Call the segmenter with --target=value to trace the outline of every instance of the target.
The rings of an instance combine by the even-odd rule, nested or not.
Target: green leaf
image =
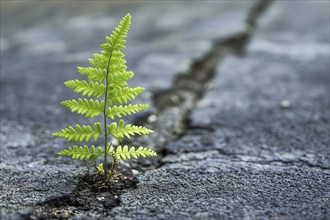
[[[104,105],[105,105],[104,101],[99,102],[98,100],[94,100],[90,99],[91,100],[83,99],[79,98],[78,101],[74,100],[67,100],[60,103],[71,109],[72,113],[73,112],[77,111],[77,113],[86,115],[84,116],[92,118],[99,115],[104,109]]]
[[[123,120],[121,120],[118,122],[118,126],[116,122],[111,123],[108,127],[108,133],[113,135],[114,137],[120,141],[122,141],[125,136],[128,138],[137,134],[140,135],[144,134],[148,134],[153,133],[153,131],[149,129],[142,126],[137,126],[129,124],[125,126],[125,124]]]
[[[115,155],[117,160],[121,160],[120,159],[124,160],[131,159],[131,157],[137,159],[142,156],[142,157],[153,156],[157,156],[157,153],[151,149],[145,148],[141,146],[137,149],[136,150],[134,146],[129,149],[130,148],[126,145],[124,146],[117,146],[116,151],[111,154],[112,156],[113,154]],[[110,155],[109,153],[108,155]]]
[[[70,157],[75,160],[83,160],[94,161],[100,156],[104,155],[101,147],[98,147],[96,150],[93,144],[89,149],[89,147],[85,145],[83,146],[79,146],[75,145],[75,146],[70,147],[66,150],[64,150],[58,153],[61,156],[66,156]]]
[[[149,108],[149,105],[145,104],[138,104],[134,105],[130,104],[129,105],[121,106],[123,105],[110,107],[106,110],[106,114],[109,118],[114,119],[116,116],[120,118],[124,116],[131,115],[129,114],[136,113],[145,109]]]
[[[97,141],[99,136],[99,135],[103,134],[102,130],[101,129],[101,125],[99,122],[95,122],[94,125],[94,132],[90,126],[85,126],[87,125],[81,126],[77,124],[76,123],[75,129],[71,126],[70,126],[67,128],[62,129],[60,132],[53,133],[53,136],[68,139],[68,141],[81,142],[85,141],[88,142],[93,136],[94,141]]]
[[[109,88],[108,95],[108,101],[109,105],[112,105],[113,103],[117,105],[118,104],[128,104],[126,103],[130,100],[135,99],[135,97],[144,91],[144,88],[140,87],[132,88],[124,87],[126,88],[120,89]]]
[[[109,74],[108,85],[109,88],[116,88],[120,89],[127,86],[128,85],[126,81],[133,77],[134,75],[134,73],[132,72],[128,72],[112,71],[110,69],[110,73],[112,74]]]
[[[102,97],[105,93],[105,86],[102,84],[97,83],[99,82],[94,82],[92,81],[88,82],[84,80],[70,80],[63,83],[68,87],[74,89],[75,92],[82,93],[82,95],[87,96],[95,96],[98,98]]]
[[[103,163],[101,163],[97,165],[96,168],[100,173],[104,173]]]
[[[114,147],[110,144],[108,144],[107,151],[107,155],[113,155],[114,151]]]
[[[106,69],[97,68],[87,67],[77,67],[78,72],[82,75],[83,75],[87,76],[89,80],[93,80],[101,82],[103,82],[106,77]]]

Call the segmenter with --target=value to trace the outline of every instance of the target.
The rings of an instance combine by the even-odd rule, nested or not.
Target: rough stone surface
[[[246,156],[255,156],[263,160],[279,160],[297,162],[306,162],[312,165],[330,168],[329,135],[329,55],[317,57],[308,61],[297,58],[280,57],[270,53],[257,53],[250,51],[246,58],[228,58],[219,67],[219,73],[213,88],[199,104],[197,109],[192,116],[192,130],[188,131],[188,135],[169,146],[169,151],[173,153],[212,150],[216,149],[225,154],[232,154]],[[290,102],[289,106],[283,106],[283,102]]]
[[[124,219],[130,216],[139,219],[258,219],[303,219],[322,219],[328,215],[328,206],[329,198],[325,192],[330,190],[329,183],[329,173],[318,169],[308,169],[289,166],[285,167],[281,166],[250,163],[225,159],[219,159],[215,153],[212,158],[208,156],[203,159],[165,165],[156,171],[149,171],[139,178],[141,182],[136,189],[122,196],[122,205],[113,209],[111,219]]]
[[[329,88],[329,41],[323,41],[327,37],[324,30],[319,34],[313,31],[314,25],[302,29],[303,19],[312,23],[313,13],[297,14],[291,14],[287,8],[294,3],[276,2],[265,18],[261,19],[259,27],[248,47],[248,51],[244,58],[229,58],[219,65],[218,74],[214,82],[214,87],[198,105],[191,117],[192,126],[207,127],[213,131],[201,131],[203,135],[194,135],[195,130],[180,143],[190,142],[194,149],[201,150],[208,148],[218,149],[224,153],[258,157],[262,160],[290,162],[299,162],[330,169],[329,131],[330,109]],[[314,11],[319,7],[321,12],[315,22],[325,30],[329,29],[329,10],[324,3],[314,4],[307,3],[296,6],[302,10],[309,11],[311,4]],[[170,148],[176,151],[184,151],[185,147],[181,147],[179,143]],[[289,40],[298,33],[305,37]]]
[[[84,118],[72,113],[58,103],[63,100],[76,97],[70,89],[65,88],[63,81],[80,77],[75,73],[76,66],[89,66],[86,59],[99,50],[99,46],[126,12],[132,13],[133,23],[129,35],[126,53],[129,67],[136,75],[131,81],[131,86],[145,86],[147,91],[136,100],[140,102],[151,103],[153,94],[164,89],[169,89],[176,74],[189,68],[191,62],[209,52],[213,40],[224,38],[245,30],[245,17],[256,1],[239,2],[211,2],[207,4],[193,2],[187,7],[185,2],[147,2],[143,3],[127,2],[82,2],[78,4],[70,2],[64,3],[50,1],[39,4],[32,2],[15,2],[1,1],[1,107],[1,131],[0,135],[1,147],[0,181],[1,189],[1,219],[42,218],[36,210],[48,201],[64,200],[73,195],[79,183],[78,174],[84,171],[80,163],[73,162],[69,159],[56,157],[56,153],[68,145],[64,141],[52,138],[51,133],[71,124],[85,122]],[[90,210],[82,210],[79,200],[75,208],[68,204],[64,213],[58,206],[60,216],[71,216],[78,219],[91,219],[100,218],[111,209],[103,201],[109,193],[99,195],[91,194],[90,199],[97,198],[89,204]],[[47,217],[59,217],[53,213]]]
[[[163,167],[146,172],[140,179],[140,184],[138,188],[123,195],[121,207],[113,209],[113,217],[120,219],[135,216],[148,219],[165,219],[177,217],[181,219],[329,219],[330,213],[329,202],[330,169],[329,130],[330,108],[329,83],[329,2],[321,1],[317,2],[277,1],[272,4],[267,12],[260,20],[258,29],[252,38],[243,57],[229,57],[219,64],[216,77],[211,83],[211,88],[197,105],[190,118],[190,126],[185,135],[166,147],[168,154],[162,159]],[[148,189],[148,194],[143,193]]]
[[[213,40],[220,40],[246,30],[245,20],[255,1],[220,1],[201,3],[195,1],[187,2],[114,2],[110,4],[103,2],[82,2],[77,4],[48,1],[44,3],[1,2],[1,48],[1,124],[0,140],[1,144],[0,183],[1,219],[34,219],[40,217],[41,210],[51,213],[46,217],[80,219],[330,219],[329,197],[330,187],[330,157],[329,34],[329,1],[274,1],[258,22],[258,27],[242,57],[227,57],[217,65],[216,76],[210,83],[210,88],[192,111],[186,133],[164,147],[165,156],[160,159],[159,168],[143,172],[146,168],[136,165],[124,164],[134,174],[138,174],[138,184],[133,187],[122,186],[120,198],[110,197],[111,191],[97,193],[84,190],[80,193],[88,196],[87,206],[81,206],[84,201],[73,201],[66,205],[46,206],[47,201],[70,201],[70,197],[77,196],[75,191],[79,183],[78,174],[83,172],[82,166],[68,159],[53,156],[67,144],[63,141],[51,137],[51,133],[69,124],[86,121],[60,106],[57,102],[74,96],[71,90],[64,87],[63,81],[79,77],[74,74],[75,66],[88,66],[87,59],[93,52],[97,52],[99,44],[123,15],[130,11],[134,19],[127,46],[128,65],[137,76],[131,81],[131,86],[144,86],[148,92],[137,100],[151,104],[153,95],[165,89],[169,89],[176,74],[188,70],[191,62],[203,56],[211,49]],[[116,200],[104,202],[108,198]]]

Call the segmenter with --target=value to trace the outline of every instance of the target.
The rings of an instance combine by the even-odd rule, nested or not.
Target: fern
[[[92,99],[81,98],[63,101],[61,104],[69,108],[72,112],[76,112],[90,118],[93,118],[103,113],[103,130],[100,122],[95,122],[93,126],[85,125],[81,126],[77,124],[75,127],[70,126],[52,134],[53,136],[63,138],[73,142],[89,142],[92,138],[95,142],[103,135],[104,143],[103,149],[99,147],[85,145],[81,146],[76,145],[69,148],[58,153],[59,155],[70,157],[75,160],[85,160],[95,162],[99,157],[103,157],[103,163],[96,166],[96,170],[104,174],[106,180],[115,171],[117,162],[121,160],[150,156],[157,156],[156,152],[142,146],[138,148],[125,146],[113,146],[107,142],[109,135],[121,142],[126,138],[136,135],[149,134],[154,132],[147,128],[129,124],[126,126],[124,120],[114,121],[110,124],[107,123],[107,119],[111,119],[120,118],[149,108],[148,104],[127,104],[145,90],[142,87],[130,88],[127,81],[133,77],[134,73],[127,70],[125,56],[121,50],[125,49],[126,38],[131,22],[131,17],[128,13],[122,20],[109,37],[106,37],[106,43],[101,44],[101,52],[93,55],[94,56],[88,60],[92,67],[78,67],[77,69],[80,74],[88,78],[88,80],[69,80],[63,84],[84,96],[93,97],[98,99]],[[112,165],[111,171],[108,168],[108,157],[111,157]]]

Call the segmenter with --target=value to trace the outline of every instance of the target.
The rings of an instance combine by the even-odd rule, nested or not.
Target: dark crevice
[[[258,19],[261,15],[270,5],[273,1],[274,0],[260,0],[252,9],[248,15],[247,20],[246,18],[247,24],[248,24],[253,27],[256,27]]]
[[[184,106],[183,102],[187,101],[185,97],[187,92],[193,99],[191,104],[195,104],[198,100],[202,98],[204,94],[207,89],[207,84],[214,78],[215,70],[216,66],[220,60],[224,57],[232,54],[239,55],[243,54],[245,44],[248,39],[248,35],[245,33],[241,33],[224,40],[219,41],[221,42],[215,42],[213,48],[206,56],[201,59],[196,61],[192,64],[188,73],[181,74],[176,77],[174,81],[173,86],[169,89],[158,93],[153,96],[154,105],[159,113],[159,115],[163,114],[166,110],[170,108],[177,107],[182,108]],[[189,106],[192,108],[195,106]]]

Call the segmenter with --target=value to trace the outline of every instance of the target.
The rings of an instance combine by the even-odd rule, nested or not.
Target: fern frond
[[[135,73],[127,71],[125,55],[122,51],[125,47],[127,35],[131,22],[131,17],[128,13],[121,21],[109,37],[106,37],[106,42],[102,44],[100,53],[95,54],[88,60],[93,67],[78,67],[77,69],[80,74],[87,77],[89,80],[70,80],[65,82],[66,86],[73,89],[75,92],[80,93],[84,96],[100,98],[102,97],[102,101],[91,99],[82,98],[62,101],[61,104],[69,108],[73,112],[93,118],[103,113],[104,116],[103,121],[104,129],[102,132],[101,123],[95,122],[93,126],[85,125],[81,126],[76,123],[75,127],[70,126],[52,134],[54,136],[67,139],[68,141],[81,142],[88,142],[92,139],[96,142],[101,134],[104,139],[104,148],[84,145],[80,146],[76,145],[69,148],[58,153],[59,155],[70,157],[75,160],[96,161],[99,156],[104,156],[104,162],[96,166],[97,171],[104,174],[104,179],[106,183],[110,178],[117,179],[116,171],[117,161],[150,156],[157,156],[156,152],[150,149],[140,146],[139,148],[124,146],[119,146],[115,147],[108,143],[108,139],[111,135],[120,142],[126,137],[129,138],[132,136],[153,133],[153,131],[144,127],[127,124],[122,120],[108,124],[107,117],[113,120],[116,116],[120,118],[144,110],[150,106],[146,104],[127,104],[128,101],[135,99],[135,97],[144,91],[143,87],[129,88],[127,81],[133,77]],[[110,172],[108,168],[108,157],[112,155],[112,167]]]
[[[90,58],[89,60],[90,64],[97,68],[105,69],[109,68],[110,70],[110,64],[113,63],[118,64],[119,67],[120,65],[120,69],[126,69],[126,67],[123,59],[124,55],[124,54],[120,52],[120,50],[125,48],[124,44],[126,43],[126,39],[127,35],[131,22],[131,18],[130,14],[127,14],[121,21],[119,25],[115,29],[112,33],[110,37],[106,37],[106,43],[101,45],[102,50],[100,54],[94,54],[94,58]]]
[[[86,115],[84,116],[92,118],[99,115],[104,109],[105,102],[103,101],[99,102],[98,100],[94,100],[90,99],[91,100],[83,99],[79,98],[77,102],[77,100],[70,100],[62,101],[61,104],[71,109],[72,113],[73,112],[77,111],[77,113]]]
[[[90,138],[93,137],[94,141],[97,141],[99,135],[103,134],[101,127],[101,125],[99,122],[95,122],[94,125],[94,132],[90,126],[85,126],[87,125],[81,126],[77,124],[76,123],[75,129],[71,126],[70,126],[67,128],[62,129],[60,132],[53,133],[53,136],[68,139],[68,141],[81,142],[85,141],[88,142],[89,142]]]
[[[87,67],[77,67],[78,72],[82,75],[83,75],[87,76],[89,80],[93,80],[101,82],[103,82],[106,76],[106,69],[97,68]]]
[[[75,92],[82,93],[82,95],[87,96],[95,96],[98,98],[102,97],[105,93],[105,86],[102,84],[97,83],[99,82],[94,82],[92,81],[88,82],[84,80],[70,80],[63,83],[68,87],[74,89]]]
[[[137,134],[140,135],[144,134],[148,134],[153,133],[153,131],[149,129],[142,126],[137,126],[129,124],[125,126],[125,124],[124,120],[120,120],[118,123],[118,126],[116,122],[111,123],[108,127],[108,133],[113,135],[114,137],[120,141],[122,141],[125,135],[128,138]]]
[[[82,146],[78,146],[76,145],[72,147],[70,147],[66,150],[64,150],[58,153],[59,155],[64,156],[72,157],[72,159],[79,160],[83,160],[85,159],[89,161],[95,161],[97,158],[98,157],[103,155],[103,151],[101,147],[95,148],[93,144],[90,148],[90,150],[87,145]]]
[[[144,88],[141,87],[131,88],[126,87],[122,89],[117,90],[119,89],[110,88],[109,92],[108,93],[108,101],[109,105],[112,105],[113,103],[117,105],[118,104],[127,104],[128,101],[134,99],[135,99],[135,97],[144,91]]]
[[[123,105],[118,106],[114,106],[109,108],[106,110],[106,114],[109,118],[114,119],[115,115],[116,116],[120,118],[124,116],[131,115],[129,114],[136,113],[145,109],[149,108],[149,105],[145,104],[138,104],[134,105],[130,104],[129,105],[121,106]]]
[[[151,156],[157,156],[157,153],[151,149],[145,148],[141,146],[137,149],[136,150],[134,146],[129,149],[127,145],[123,146],[117,146],[116,151],[112,151],[111,154],[107,154],[110,155],[115,155],[116,159],[118,160],[122,159],[123,160],[131,159],[131,156],[136,159],[137,159],[142,156],[144,157]]]

